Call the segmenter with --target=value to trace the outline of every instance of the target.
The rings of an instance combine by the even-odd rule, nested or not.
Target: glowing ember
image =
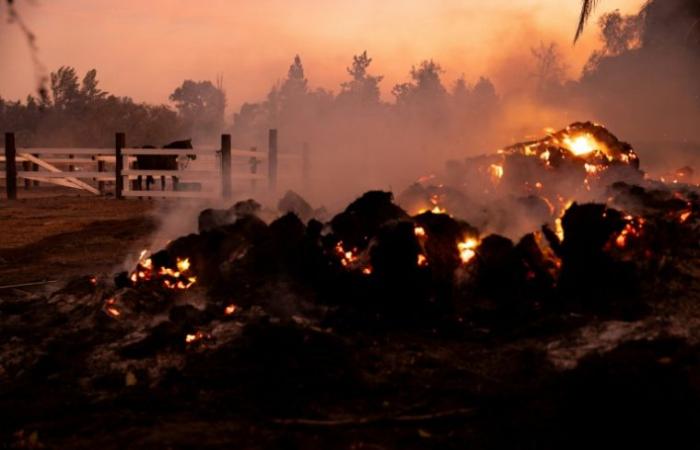
[[[426,237],[426,232],[424,228],[419,226],[416,226],[414,229],[415,236],[422,238],[422,237]]]
[[[119,310],[115,307],[113,306],[116,302],[116,298],[110,298],[105,301],[105,305],[104,310],[106,313],[112,317],[116,318],[120,316],[121,314]]]
[[[177,259],[177,267],[180,272],[186,272],[189,270],[190,266],[189,258],[185,258],[184,260]]]
[[[198,341],[208,337],[206,334],[200,331],[198,331],[194,334],[187,334],[185,338],[185,342],[188,344],[191,344]]]
[[[435,205],[433,208],[429,209],[425,208],[418,210],[417,214],[421,214],[425,213],[429,211],[434,214],[447,214],[447,210],[446,209],[439,206],[440,205]]]
[[[637,237],[640,235],[642,227],[644,223],[644,218],[632,219],[627,219],[632,216],[627,216],[624,218],[628,220],[628,222],[625,227],[615,239],[615,244],[620,248],[625,248],[627,245],[630,237]]]
[[[690,216],[691,215],[691,211],[686,211],[680,214],[680,221],[681,223],[685,223]]]
[[[338,256],[343,267],[349,267],[353,265],[358,262],[359,258],[357,254],[359,249],[353,248],[352,250],[348,251],[344,249],[342,240],[335,245],[335,251]]]
[[[488,169],[490,175],[493,182],[495,183],[497,182],[503,177],[504,173],[504,169],[502,165],[495,164],[491,164]]]
[[[479,244],[478,240],[473,238],[468,238],[463,241],[458,243],[458,249],[460,256],[461,261],[466,264],[472,260],[476,255],[476,251],[475,251]]]
[[[562,225],[562,219],[558,217],[555,221],[555,233],[560,241],[564,241],[564,231]]]
[[[563,143],[570,152],[576,156],[583,156],[598,150],[599,145],[593,136],[587,133],[586,133],[575,136],[568,136],[563,139]]]
[[[417,262],[418,266],[423,267],[427,266],[428,264],[426,256],[422,254],[419,254],[417,258]]]
[[[225,315],[231,315],[235,313],[237,309],[237,306],[233,304],[227,306],[226,307],[224,311]]]
[[[362,272],[363,274],[368,276],[372,274],[372,268],[370,267],[366,267],[362,269]]]
[[[197,278],[188,274],[191,267],[190,262],[188,258],[183,259],[179,258],[176,259],[176,269],[166,267],[162,267],[154,274],[152,258],[145,258],[149,250],[143,250],[139,257],[139,261],[135,270],[130,274],[129,278],[132,283],[136,284],[140,282],[155,280],[162,280],[162,286],[168,289],[179,290],[186,290],[196,283]]]
[[[440,206],[440,199],[437,194],[433,194],[430,198],[430,203],[434,206],[431,208],[423,208],[418,211],[417,214],[422,214],[428,211],[432,212],[434,214],[446,214],[447,210]]]
[[[589,164],[588,163],[584,164],[585,169],[588,174],[596,174],[599,170],[600,169],[599,166],[593,164]]]

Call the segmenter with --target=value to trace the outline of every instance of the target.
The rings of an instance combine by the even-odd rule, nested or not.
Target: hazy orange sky
[[[557,40],[573,72],[577,72],[598,41],[594,20],[579,44],[571,45],[580,2],[576,0],[256,0],[37,0],[28,5],[19,0],[21,15],[37,36],[41,62],[51,71],[64,64],[76,67],[81,74],[95,67],[103,88],[116,95],[127,95],[139,101],[166,103],[170,92],[185,79],[214,80],[218,74],[223,76],[230,109],[237,109],[243,101],[262,99],[275,81],[283,78],[293,56],[301,54],[311,85],[337,91],[352,55],[366,49],[374,59],[372,72],[386,77],[382,85],[385,98],[395,83],[405,81],[411,65],[428,58],[436,59],[446,71],[445,80],[449,83],[461,74],[472,80],[482,74],[493,76],[498,84],[504,63],[517,51],[523,53],[540,40]],[[0,96],[16,100],[33,92],[35,85],[30,56],[26,43],[16,26],[8,25],[4,16],[0,28]],[[602,0],[598,13],[615,9],[630,13],[638,9],[644,0]]]

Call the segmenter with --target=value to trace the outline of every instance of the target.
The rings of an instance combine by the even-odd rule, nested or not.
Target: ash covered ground
[[[201,211],[198,232],[174,240],[160,250],[142,254],[135,266],[122,274],[86,272],[44,295],[15,291],[0,296],[0,408],[6,412],[0,428],[0,443],[23,448],[353,448],[551,448],[632,447],[690,448],[700,420],[700,346],[698,192],[694,185],[646,180],[632,149],[595,124],[574,124],[570,128],[484,158],[450,163],[445,185],[435,180],[415,185],[395,197],[390,192],[368,191],[330,218],[292,192],[283,197],[274,220],[253,200],[235,203],[230,209]]]

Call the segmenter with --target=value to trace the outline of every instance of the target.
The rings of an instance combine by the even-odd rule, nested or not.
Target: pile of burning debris
[[[690,186],[629,183],[636,175],[613,177],[617,181],[604,188],[605,203],[576,203],[543,187],[579,182],[584,187],[603,182],[611,171],[639,174],[639,161],[630,147],[596,124],[576,124],[545,139],[511,147],[495,156],[486,173],[494,176],[488,189],[511,185],[525,190],[523,209],[544,205],[538,225],[516,240],[475,227],[451,205],[469,200],[462,192],[441,187],[414,186],[399,197],[399,204],[411,203],[412,210],[395,204],[391,192],[368,191],[325,224],[316,218],[320,213],[293,192],[280,202],[281,215],[269,224],[260,218],[260,205],[251,199],[224,210],[203,210],[198,232],[175,240],[156,253],[142,252],[134,268],[115,277],[86,277],[75,280],[49,297],[0,302],[5,342],[0,344],[0,406],[16,414],[1,427],[5,436],[36,426],[65,446],[77,446],[75,427],[90,432],[79,419],[98,414],[97,422],[121,433],[122,444],[136,426],[151,427],[147,414],[177,415],[176,423],[205,415],[250,424],[237,437],[250,445],[275,435],[270,426],[357,427],[376,423],[411,424],[484,415],[456,435],[462,443],[498,445],[514,433],[559,449],[567,436],[542,426],[551,417],[576,417],[591,408],[582,396],[563,402],[581,382],[576,359],[565,375],[555,366],[570,339],[592,320],[639,320],[667,305],[697,279],[699,195]],[[683,341],[617,351],[615,358],[629,358],[635,368],[664,360],[664,370],[642,375],[663,384],[691,371],[698,380],[697,344],[687,332]],[[604,378],[605,367],[589,342],[577,348],[581,372]],[[677,328],[655,322],[636,338],[678,336]],[[38,403],[49,412],[69,403],[74,413],[52,425],[37,408]],[[693,405],[700,404],[697,385],[673,385]],[[405,412],[379,413],[369,404],[383,404]],[[538,407],[538,425],[524,410]],[[420,440],[432,437],[432,431],[420,427]],[[347,418],[348,411],[362,412],[363,417]],[[561,428],[574,432],[574,425],[562,422]],[[249,418],[254,411],[267,425]],[[523,403],[508,403],[509,394]],[[114,425],[117,416],[128,425]],[[105,441],[91,438],[92,446]],[[556,358],[547,358],[556,346]]]
[[[517,237],[547,221],[553,216],[559,217],[575,198],[580,201],[606,201],[605,194],[610,183],[622,181],[634,184],[644,183],[644,173],[639,170],[639,158],[629,144],[620,141],[603,126],[587,122],[573,124],[559,131],[548,129],[545,138],[512,145],[491,154],[448,162],[446,175],[442,181],[433,176],[425,177],[399,196],[398,203],[408,211],[416,212],[428,210],[435,212],[446,210],[480,228]]]

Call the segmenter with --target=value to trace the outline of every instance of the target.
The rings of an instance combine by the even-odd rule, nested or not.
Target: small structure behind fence
[[[247,150],[231,148],[231,135],[222,134],[220,148],[202,147],[191,149],[148,149],[127,147],[125,133],[116,133],[114,148],[17,148],[14,133],[6,133],[4,157],[0,156],[0,162],[4,162],[5,169],[0,178],[5,178],[7,199],[16,199],[18,179],[25,179],[24,189],[29,189],[32,184],[46,183],[83,190],[98,195],[107,194],[107,183],[114,184],[114,196],[118,199],[134,197],[187,198],[230,198],[234,191],[233,182],[249,181],[249,189],[255,191],[259,181],[267,181],[268,189],[273,192],[277,189],[279,160],[289,161],[297,164],[302,180],[302,185],[306,185],[309,174],[309,151],[306,143],[298,153],[278,153],[278,139],[277,130],[269,130],[267,152],[259,152],[254,148]],[[161,156],[196,157],[196,169],[180,168],[176,170],[143,170],[133,166],[139,156]],[[186,189],[162,190],[149,190],[135,189],[142,183],[134,183],[144,177],[158,177],[182,180]],[[249,171],[234,171],[234,161],[249,165]],[[258,170],[259,164],[266,164],[268,169],[266,175]],[[59,169],[61,165],[68,165],[68,170]],[[108,164],[114,167],[108,171]]]

